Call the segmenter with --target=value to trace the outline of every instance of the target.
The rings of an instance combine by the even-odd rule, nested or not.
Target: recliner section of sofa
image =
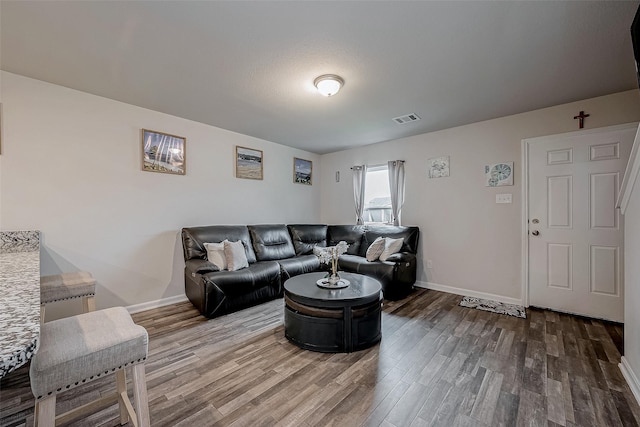
[[[185,228],[182,231],[183,248],[185,260],[185,293],[194,306],[206,317],[216,317],[220,315],[255,305],[261,302],[276,298],[282,295],[280,268],[279,262],[271,260],[258,260],[255,253],[249,231],[248,226],[208,226]],[[242,241],[250,267],[235,271],[220,271],[217,267],[206,260],[207,253],[204,246],[204,242],[220,242],[226,240],[233,241]]]
[[[417,227],[305,224],[266,224],[262,225],[207,226],[182,228],[182,236],[185,265],[185,292],[190,301],[204,316],[212,318],[283,296],[283,283],[291,277],[309,272],[326,270],[327,266],[322,265],[312,251],[315,246],[332,246],[344,240],[349,244],[348,252],[339,258],[339,270],[362,274],[376,278],[381,282],[385,299],[398,299],[406,297],[411,291],[416,279],[416,257],[419,231]],[[235,271],[220,271],[218,267],[208,261],[204,242],[220,242],[226,239],[230,241],[242,241],[250,267]],[[365,257],[367,249],[377,237],[404,238],[401,252],[393,255],[386,261],[368,262]]]

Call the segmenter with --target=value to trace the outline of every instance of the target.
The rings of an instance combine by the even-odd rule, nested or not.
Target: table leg
[[[353,351],[352,330],[352,310],[350,306],[343,308],[343,319],[344,351],[349,353]]]

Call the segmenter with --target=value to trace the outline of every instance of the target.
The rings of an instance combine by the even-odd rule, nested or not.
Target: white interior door
[[[528,189],[529,305],[621,322],[624,316],[623,261],[623,218],[615,207],[619,187],[638,126],[616,126],[614,127],[528,140]]]

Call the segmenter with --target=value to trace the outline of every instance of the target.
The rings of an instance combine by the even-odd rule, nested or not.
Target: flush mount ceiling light
[[[328,97],[336,94],[340,89],[344,83],[344,81],[340,76],[328,74],[320,76],[315,79],[314,83],[319,93],[323,95]]]

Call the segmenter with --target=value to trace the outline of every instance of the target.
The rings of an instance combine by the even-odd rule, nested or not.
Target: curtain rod
[[[361,166],[354,166],[349,169],[353,170],[357,170],[361,168]],[[396,162],[400,162],[405,163],[405,160],[395,160]]]

